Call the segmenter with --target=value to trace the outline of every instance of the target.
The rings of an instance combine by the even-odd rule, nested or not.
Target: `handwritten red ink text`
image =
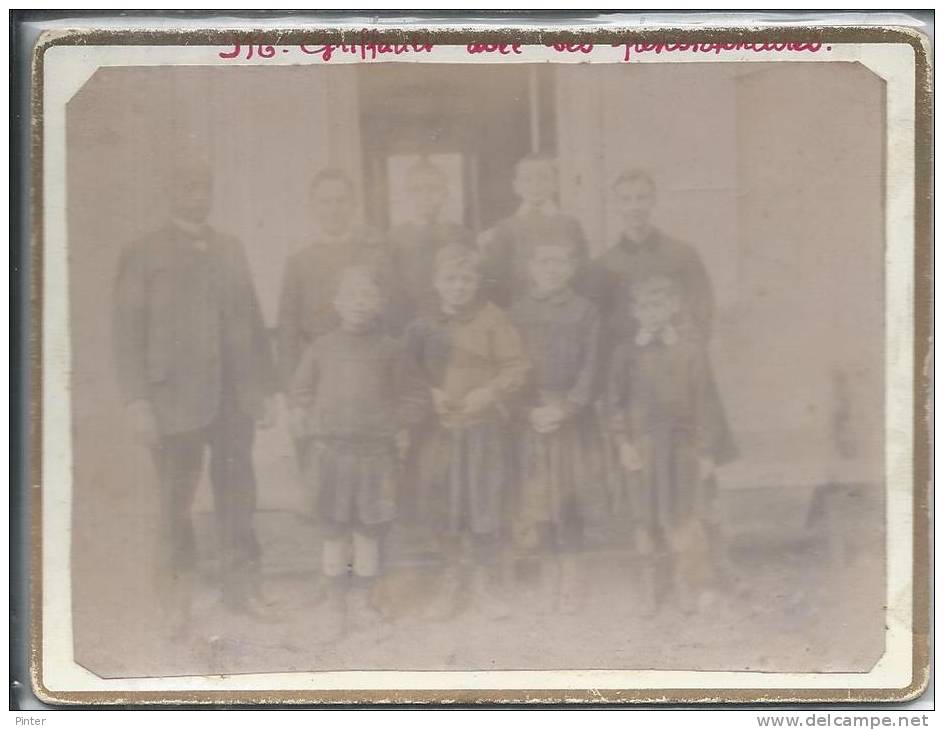
[[[823,44],[814,42],[784,43],[766,42],[764,43],[668,43],[635,43],[611,44],[615,47],[624,47],[624,61],[629,61],[633,54],[687,52],[701,53],[718,55],[724,52],[744,51],[763,52],[818,52]]]
[[[245,53],[245,59],[250,60],[255,56],[262,58],[273,58],[276,54],[275,47],[271,45],[245,44],[234,44],[231,50],[227,52],[220,52],[219,57],[223,59],[234,59]]]
[[[469,54],[488,53],[497,53],[500,55],[521,54],[521,44],[499,44],[477,43],[472,43],[467,45],[466,49]]]
[[[573,44],[559,43],[552,44],[544,44],[549,48],[553,48],[555,51],[563,53],[577,53],[588,54],[592,52],[594,48],[594,44],[590,43]]]
[[[360,41],[348,44],[338,44],[283,46],[235,43],[230,49],[218,53],[220,59],[266,60],[297,52],[310,56],[316,56],[325,62],[344,57],[361,61],[373,61],[383,56],[399,56],[403,54],[429,54],[435,49],[434,43],[386,43],[376,42],[376,35],[364,29],[360,35]],[[637,56],[645,54],[665,54],[682,52],[717,55],[732,52],[803,52],[816,53],[823,49],[823,44],[816,42],[710,43],[637,43],[612,43],[610,47],[622,50],[622,61],[627,62]],[[521,55],[529,48],[523,44],[489,43],[470,43],[465,46],[467,54],[487,54],[499,57]],[[563,54],[592,54],[596,48],[593,43],[545,43],[542,47]],[[825,46],[825,50],[830,51],[832,46]]]
[[[218,54],[221,59],[235,59],[242,56],[246,61],[256,57],[267,59],[275,58],[278,49],[284,54],[291,53],[296,49],[307,55],[318,55],[324,62],[329,62],[339,54],[351,55],[360,60],[370,61],[375,60],[380,56],[388,54],[399,55],[406,53],[427,53],[433,50],[433,44],[390,44],[365,41],[360,43],[348,44],[306,45],[294,46],[280,46],[249,44],[235,44],[227,51]]]
[[[406,53],[427,53],[433,51],[433,44],[392,44],[365,42],[350,44],[330,44],[319,46],[310,46],[304,45],[300,46],[301,51],[310,55],[320,55],[323,61],[330,61],[337,53],[353,55],[362,60],[376,60],[379,56],[387,54],[400,55]]]

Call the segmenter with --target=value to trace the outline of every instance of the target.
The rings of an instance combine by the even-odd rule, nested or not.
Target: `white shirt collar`
[[[635,339],[636,346],[644,347],[659,338],[665,346],[674,346],[679,340],[677,329],[670,324],[666,326],[659,331],[655,331],[647,329],[640,329],[637,333]]]
[[[652,239],[656,229],[650,223],[639,237],[630,237],[627,232],[620,230],[618,234],[616,245],[618,245],[622,241],[626,241],[633,245],[642,245]]]
[[[206,251],[211,232],[210,226],[206,222],[199,224],[184,220],[174,216],[171,220],[171,224],[179,230],[190,239],[190,243],[199,251]]]
[[[559,213],[559,208],[553,200],[547,200],[538,206],[536,206],[526,201],[521,204],[516,214],[520,217],[532,212],[536,212],[546,216],[551,216]]]
[[[324,230],[319,230],[316,236],[316,241],[325,244],[337,244],[337,245],[349,243],[354,237],[355,231],[353,227],[348,229],[348,230],[341,234],[330,234]]]
[[[204,237],[209,231],[209,226],[206,222],[202,223],[196,223],[182,219],[177,217],[173,217],[170,222],[176,227],[191,236],[196,237]]]

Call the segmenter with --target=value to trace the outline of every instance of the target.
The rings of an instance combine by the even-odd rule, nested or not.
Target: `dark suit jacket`
[[[127,403],[139,399],[151,400],[161,432],[169,434],[195,430],[208,425],[220,411],[225,382],[239,409],[250,417],[260,415],[264,398],[276,391],[276,376],[258,302],[241,245],[234,239],[210,230],[205,237],[205,250],[200,250],[194,240],[174,225],[170,224],[128,246],[122,254],[114,292],[114,346],[120,385]]]

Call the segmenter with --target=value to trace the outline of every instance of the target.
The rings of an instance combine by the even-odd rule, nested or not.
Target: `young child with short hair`
[[[386,243],[378,234],[358,223],[356,186],[350,174],[338,168],[324,168],[314,174],[309,187],[307,205],[312,217],[312,227],[305,245],[287,258],[284,268],[278,307],[276,342],[277,359],[283,392],[287,395],[291,387],[291,381],[305,351],[315,339],[334,330],[338,324],[338,316],[333,302],[340,273],[351,266],[371,267],[387,293],[392,282],[384,280],[391,268]],[[311,438],[303,436],[295,438],[294,447],[297,468],[300,475],[307,472],[311,449]]]
[[[518,298],[526,295],[529,287],[528,264],[533,243],[561,232],[577,241],[581,264],[586,260],[588,252],[586,240],[581,226],[577,219],[559,209],[556,199],[558,190],[557,169],[554,159],[545,155],[534,154],[525,157],[516,163],[513,184],[514,191],[522,203],[515,214],[498,222],[492,229],[486,231],[480,236],[479,243],[483,257],[484,285],[489,297],[501,306],[508,306]]]
[[[526,382],[530,367],[518,334],[505,313],[481,296],[480,258],[474,250],[452,246],[442,249],[436,257],[434,283],[441,300],[440,312],[414,320],[406,332],[407,348],[422,379],[429,385],[437,427],[429,430],[418,457],[422,509],[439,534],[447,561],[439,597],[427,608],[429,618],[445,618],[457,612],[464,582],[471,578],[473,602],[491,619],[507,614],[507,606],[501,594],[502,573],[499,559],[508,488],[513,478],[509,456],[509,400]]]
[[[518,439],[519,491],[520,500],[518,520],[526,547],[542,547],[550,552],[540,569],[544,595],[539,598],[545,609],[573,613],[579,606],[577,551],[582,534],[581,489],[585,489],[593,475],[592,423],[590,405],[595,392],[601,322],[594,305],[574,292],[572,286],[580,261],[580,241],[562,232],[534,243],[528,265],[530,288],[527,296],[518,300],[509,313],[520,333],[535,371],[522,397]]]
[[[341,325],[314,340],[304,353],[292,381],[290,393],[292,427],[296,436],[313,439],[306,477],[314,492],[316,515],[325,533],[321,564],[328,588],[328,635],[343,633],[346,623],[358,627],[377,623],[382,619],[373,602],[373,586],[382,569],[383,537],[397,513],[398,451],[405,449],[406,426],[425,410],[422,391],[410,387],[406,374],[402,346],[381,327],[382,294],[372,269],[352,266],[341,273],[334,304]],[[350,564],[354,577],[347,575]]]
[[[688,613],[707,597],[711,568],[705,524],[710,498],[708,482],[714,471],[710,446],[720,420],[710,390],[710,374],[702,340],[688,328],[679,326],[683,318],[681,293],[678,283],[665,276],[653,276],[639,281],[633,289],[630,310],[638,325],[634,337],[616,348],[608,374],[608,399],[612,432],[619,451],[619,459],[630,483],[637,551],[642,562],[641,581],[646,609],[654,612],[672,592],[677,605]]]

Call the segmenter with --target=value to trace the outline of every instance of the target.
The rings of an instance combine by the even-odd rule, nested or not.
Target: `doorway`
[[[446,216],[478,233],[514,211],[518,204],[511,185],[515,162],[532,151],[553,154],[556,150],[553,79],[548,67],[527,65],[433,65],[392,63],[359,68],[359,102],[366,214],[375,225],[388,227],[401,221],[407,214],[403,205],[402,172],[417,157],[426,157],[446,171],[451,196],[446,208]]]

